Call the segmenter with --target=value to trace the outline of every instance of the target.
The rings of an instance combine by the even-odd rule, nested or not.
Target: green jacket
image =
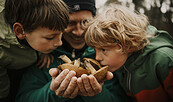
[[[33,65],[32,68],[28,68],[28,71],[24,74],[20,87],[19,92],[16,98],[16,102],[125,102],[127,101],[127,97],[122,89],[119,84],[117,78],[115,82],[115,78],[109,81],[105,82],[104,86],[103,84],[103,89],[101,93],[97,95],[92,97],[80,96],[79,95],[75,98],[74,99],[64,98],[57,96],[56,95],[53,91],[50,90],[51,77],[49,74],[49,69],[45,68],[41,69],[39,69]],[[61,55],[67,55],[71,60],[75,60],[71,57],[71,53],[64,50],[63,47],[58,47],[53,53],[55,59],[53,64],[51,64],[50,68],[55,68],[59,65],[63,63],[64,63],[61,59],[57,58]],[[80,58],[86,57],[91,58],[95,58],[95,52],[93,48],[88,47],[83,54],[82,54]]]
[[[27,67],[35,62],[36,62],[37,58],[37,54],[36,53],[33,49],[26,47],[22,46],[18,41],[15,35],[8,24],[5,23],[4,16],[4,6],[5,0],[0,0],[0,99],[3,98],[7,97],[7,96],[9,93],[10,86],[10,82],[7,73],[7,69],[19,69]]]
[[[137,52],[131,55],[127,60],[124,66],[117,71],[116,72],[117,77],[119,78],[121,86],[123,87],[127,94],[133,98],[133,102],[172,102],[173,100],[173,40],[169,34],[167,32],[163,31],[159,31],[153,27],[150,26],[149,32],[151,30],[155,32],[156,36],[152,38],[150,38],[150,44],[142,51],[144,52]]]

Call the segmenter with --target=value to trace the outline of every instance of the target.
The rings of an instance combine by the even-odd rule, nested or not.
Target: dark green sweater
[[[79,95],[75,98],[73,99],[65,98],[58,96],[56,96],[56,94],[50,90],[51,77],[49,74],[49,69],[46,68],[40,69],[34,66],[33,66],[29,68],[28,69],[27,73],[25,73],[23,79],[21,83],[20,89],[16,99],[16,102],[69,102],[67,101],[72,102],[125,102],[127,101],[127,97],[122,89],[119,84],[117,79],[115,79],[116,77],[113,79],[109,81],[105,82],[104,86],[103,84],[103,89],[101,93],[97,95],[92,97],[80,96]],[[63,61],[57,57],[64,54],[68,56],[71,60],[73,60],[70,52],[65,51],[63,47],[58,47],[53,53],[55,59],[53,65],[52,63],[50,68],[54,68],[63,63]],[[85,51],[81,56],[80,58],[86,57],[95,58],[95,53],[93,48],[88,47]]]

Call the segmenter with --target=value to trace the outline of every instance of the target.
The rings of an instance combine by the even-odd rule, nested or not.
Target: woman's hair
[[[101,47],[105,47],[119,45],[122,51],[126,53],[129,49],[133,48],[136,50],[134,51],[142,50],[149,42],[149,41],[146,36],[146,28],[148,24],[149,24],[148,19],[145,15],[133,12],[128,9],[128,8],[120,6],[121,5],[111,5],[110,7],[105,10],[105,11],[98,15],[92,20],[89,21],[85,26],[86,30],[85,33],[85,38],[87,45],[92,47],[96,47],[100,48]]]
[[[23,27],[26,32],[31,32],[37,28],[39,27],[43,27],[48,28],[51,30],[58,30],[62,31],[67,27],[69,20],[69,13],[68,8],[65,3],[61,0],[6,0],[5,5],[5,18],[6,22],[10,24],[11,27],[13,27],[13,24],[17,22],[22,24]]]

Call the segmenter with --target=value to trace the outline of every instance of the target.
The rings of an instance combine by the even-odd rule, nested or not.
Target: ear
[[[22,27],[21,23],[16,23],[13,25],[13,29],[16,36],[20,39],[25,39],[25,36],[23,26]]]
[[[135,50],[135,48],[130,48],[128,51],[128,53],[133,53]]]

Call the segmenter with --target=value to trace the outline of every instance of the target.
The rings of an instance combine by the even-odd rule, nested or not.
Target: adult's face
[[[67,29],[65,29],[63,36],[64,39],[75,49],[81,49],[83,48],[85,44],[84,35],[84,31],[81,27],[81,23],[84,19],[85,20],[92,18],[92,13],[90,11],[82,10],[84,11],[79,11],[71,13],[70,16],[70,21],[68,25]]]

